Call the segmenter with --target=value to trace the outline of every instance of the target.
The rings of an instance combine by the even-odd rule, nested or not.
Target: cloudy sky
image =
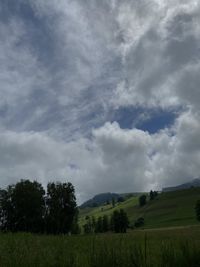
[[[35,179],[44,184],[53,180],[70,181],[74,184],[79,203],[100,192],[127,192],[157,189],[178,184],[200,176],[200,0],[91,0],[0,0],[0,188],[24,178]]]

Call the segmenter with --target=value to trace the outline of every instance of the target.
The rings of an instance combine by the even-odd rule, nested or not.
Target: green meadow
[[[114,210],[122,208],[127,212],[131,225],[133,225],[135,220],[140,217],[144,217],[145,221],[144,228],[153,228],[168,227],[179,226],[194,225],[198,224],[195,215],[194,207],[197,199],[200,199],[200,188],[192,188],[185,190],[177,191],[160,193],[156,199],[147,202],[147,204],[143,207],[139,207],[138,202],[138,197],[132,197],[121,203],[117,204],[113,209],[111,205],[106,205],[94,208],[86,208],[80,210],[80,217],[79,221],[82,226],[85,222],[85,218],[87,215],[97,217],[105,215],[103,214],[111,215]]]
[[[5,267],[37,267],[41,266],[56,267],[112,267],[170,267],[200,267],[200,226],[190,226],[192,227],[170,229],[166,230],[139,230],[126,234],[89,235],[71,236],[44,236],[20,233],[18,234],[0,234],[0,266]]]
[[[159,194],[157,198],[151,201],[149,199],[144,207],[139,207],[138,202],[138,196],[134,196],[121,203],[117,204],[114,208],[110,205],[104,205],[100,207],[80,209],[79,225],[84,225],[86,216],[92,216],[97,217],[105,215],[103,214],[111,215],[114,210],[123,208],[127,213],[132,226],[138,217],[144,217],[146,223],[141,228],[129,229],[127,234],[116,234],[109,232],[105,234],[65,235],[39,235],[23,233],[0,233],[0,267],[38,267],[42,266],[55,267],[200,267],[200,223],[196,220],[195,215],[194,208],[196,200],[200,198],[200,188],[193,188],[188,190],[179,191]]]

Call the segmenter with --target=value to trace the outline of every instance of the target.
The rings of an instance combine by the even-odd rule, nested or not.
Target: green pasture
[[[117,204],[115,208],[110,205],[106,205],[94,208],[86,208],[80,210],[80,217],[79,222],[82,226],[85,222],[85,218],[87,215],[97,217],[105,215],[103,214],[111,215],[114,210],[122,208],[127,212],[131,225],[133,225],[135,220],[140,217],[144,217],[145,221],[144,228],[153,228],[166,227],[177,226],[194,225],[198,223],[195,217],[195,211],[194,209],[197,199],[200,199],[200,188],[192,188],[186,190],[170,192],[160,193],[156,199],[147,202],[147,204],[143,207],[139,207],[138,202],[138,197],[132,197],[128,199],[124,202]]]
[[[75,236],[52,236],[25,234],[0,234],[0,266],[5,267],[38,267],[42,266],[55,267],[128,267],[136,266],[141,267],[200,267],[200,226],[192,227],[180,228],[164,230],[138,230],[128,234],[87,235]]]

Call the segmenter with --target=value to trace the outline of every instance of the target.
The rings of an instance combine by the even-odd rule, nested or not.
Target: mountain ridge
[[[180,190],[187,189],[195,187],[200,187],[200,178],[196,178],[192,180],[193,181],[188,182],[175,186],[170,187],[166,187],[161,190],[164,192],[169,192],[176,191]]]

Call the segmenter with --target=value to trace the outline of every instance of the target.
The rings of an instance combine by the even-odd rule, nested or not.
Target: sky
[[[50,181],[72,182],[75,187],[78,203],[82,202],[96,194],[104,192],[136,192],[176,185],[200,176],[200,18],[200,0],[139,0],[0,0],[0,187],[5,187],[22,179],[36,180],[45,186]]]

